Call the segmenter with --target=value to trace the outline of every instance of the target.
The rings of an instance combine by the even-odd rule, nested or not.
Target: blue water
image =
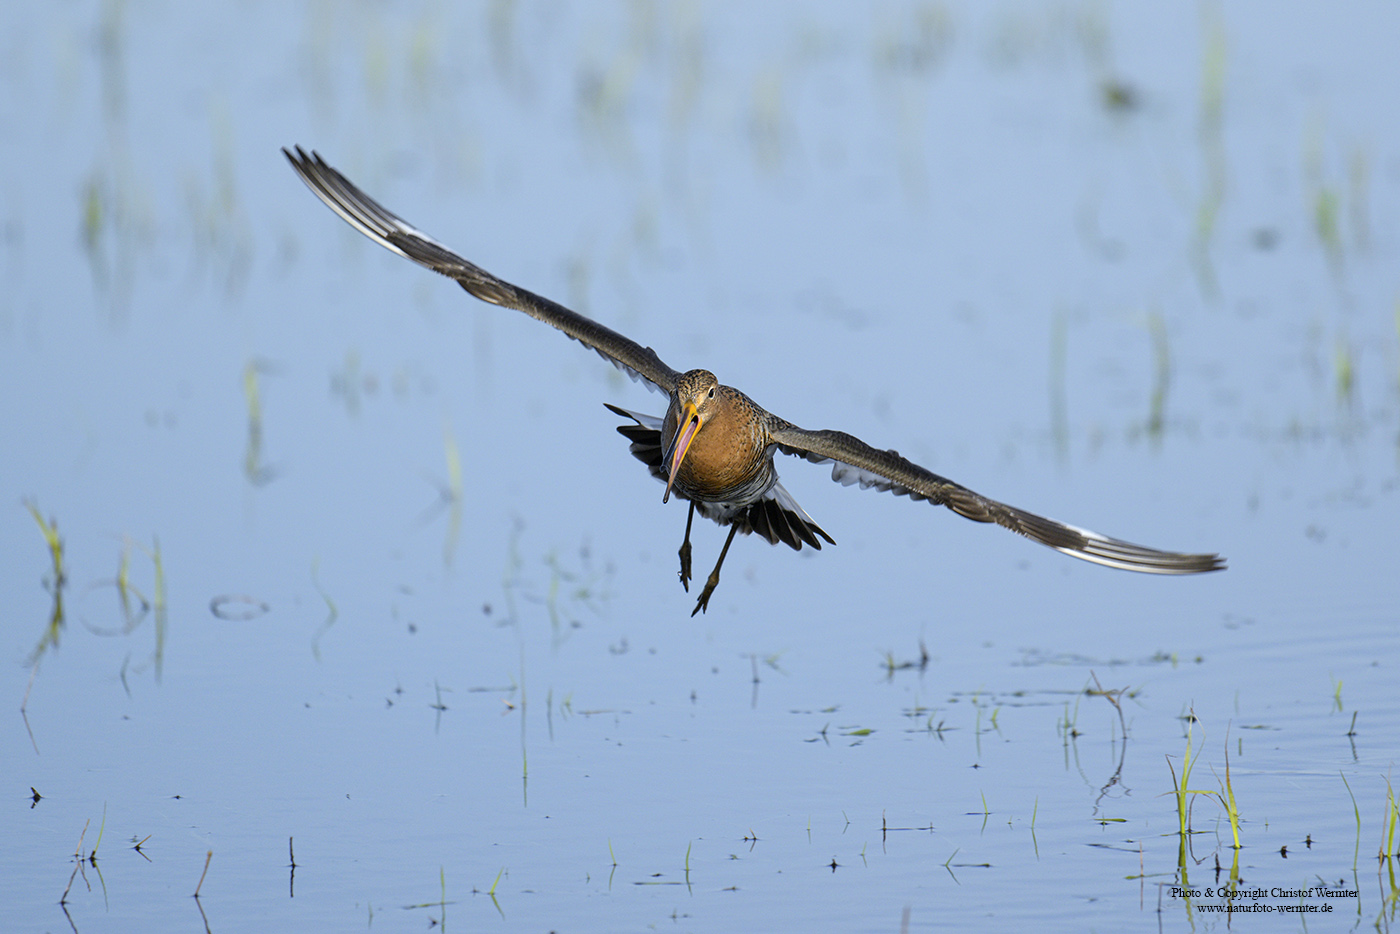
[[[0,537],[9,714],[0,718],[1,929],[576,930],[902,930],[941,928],[1220,929],[1171,886],[1220,887],[1237,855],[1220,801],[1197,794],[1184,858],[1172,790],[1191,742],[1191,791],[1221,791],[1226,764],[1242,821],[1241,887],[1344,886],[1357,897],[1311,900],[1310,931],[1393,924],[1395,888],[1381,849],[1396,745],[1398,339],[1400,174],[1394,10],[1383,3],[1278,15],[1270,4],[1151,9],[1093,4],[819,6],[313,5],[165,8],[111,3],[17,7],[0,12],[0,178]],[[1169,580],[1096,568],[924,504],[839,486],[812,464],[779,463],[785,486],[839,544],[816,554],[737,540],[706,616],[674,578],[685,514],[630,456],[602,402],[659,414],[666,402],[536,321],[491,307],[364,240],[308,194],[278,152],[312,146],[379,200],[486,268],[631,334],[676,368],[703,366],[803,427],[846,429],[998,499],[1137,542],[1228,557],[1227,573]],[[36,653],[54,608],[52,562],[27,502],[58,525],[65,573],[60,642]],[[694,532],[696,573],[707,573],[724,535],[709,523]]]

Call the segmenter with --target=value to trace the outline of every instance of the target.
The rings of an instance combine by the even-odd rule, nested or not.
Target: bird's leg
[[[684,588],[688,593],[688,582],[692,578],[691,565],[691,549],[690,536],[695,508],[695,503],[691,500],[684,540],[679,550],[680,566],[680,580]]]
[[[719,582],[720,570],[732,542],[738,530],[738,524],[732,524],[730,530],[715,566],[709,577],[705,586],[698,599],[697,605],[692,612],[692,617],[698,613],[707,610],[707,605],[710,597]]]

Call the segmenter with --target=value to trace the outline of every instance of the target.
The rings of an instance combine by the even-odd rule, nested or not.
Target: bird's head
[[[672,392],[666,421],[670,429],[671,418],[675,419],[667,449],[663,452],[668,476],[663,502],[667,501],[679,469],[693,441],[718,404],[719,384],[713,373],[702,369],[695,369],[682,374]],[[667,436],[663,430],[663,442]]]

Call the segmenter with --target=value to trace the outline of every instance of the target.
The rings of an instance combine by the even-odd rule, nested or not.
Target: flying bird
[[[818,550],[836,541],[803,510],[779,481],[774,461],[779,452],[819,464],[832,463],[832,480],[942,505],[971,520],[999,525],[1075,558],[1130,571],[1178,575],[1225,569],[1220,555],[1169,552],[1138,545],[1053,520],[992,500],[907,460],[893,450],[878,450],[850,434],[832,430],[805,430],[767,411],[739,390],[723,384],[707,369],[676,370],[664,363],[656,352],[574,311],[492,275],[382,207],[321,158],[298,147],[281,151],[310,190],[350,225],[385,248],[453,280],[478,299],[522,312],[564,332],[633,377],[669,397],[667,411],[659,418],[608,405],[608,409],[630,421],[616,429],[631,442],[630,450],[665,486],[664,503],[673,495],[690,502],[685,535],[679,550],[680,580],[687,591],[692,578],[690,535],[695,512],[730,530],[691,615],[704,611],[719,581],[721,567],[737,533],[756,533],[773,544],[783,543],[800,551],[804,544]]]

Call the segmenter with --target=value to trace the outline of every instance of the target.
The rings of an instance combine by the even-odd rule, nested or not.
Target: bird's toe
[[[688,593],[688,583],[692,579],[691,558],[691,545],[688,539],[683,544],[679,551],[680,565],[679,578],[684,588]]]

